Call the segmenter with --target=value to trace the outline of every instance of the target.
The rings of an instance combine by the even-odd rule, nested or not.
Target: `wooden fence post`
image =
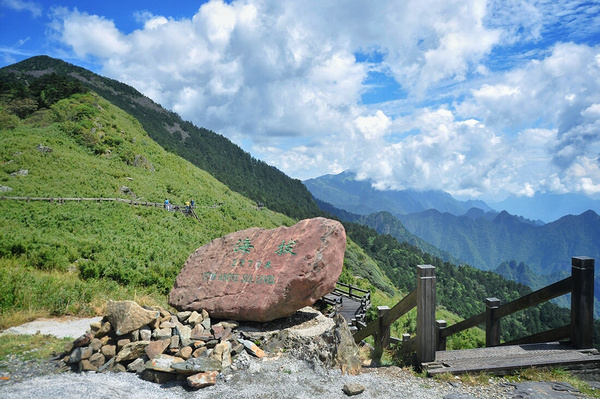
[[[382,351],[389,346],[390,340],[390,325],[388,324],[386,325],[384,321],[387,314],[389,313],[390,309],[388,306],[377,306],[378,314],[379,330],[377,336],[378,346]]]
[[[442,337],[442,330],[444,330],[447,326],[447,322],[444,320],[437,320],[436,323],[436,335],[437,339],[436,344],[436,351],[446,351],[446,347],[447,341],[446,337]]]
[[[435,361],[436,341],[435,314],[436,302],[436,286],[435,267],[431,265],[417,265],[418,276],[416,292],[417,298],[417,326],[416,333],[417,337],[416,352],[417,361],[419,365],[425,363]]]
[[[496,298],[485,298],[486,306],[486,347],[491,347],[500,345],[500,319],[495,317],[495,312],[498,308],[500,304],[500,300]]]
[[[571,333],[570,335],[571,343],[575,348],[584,349],[593,347],[593,313],[594,291],[594,277],[595,259],[588,257],[583,256],[572,258],[572,281],[571,304]]]

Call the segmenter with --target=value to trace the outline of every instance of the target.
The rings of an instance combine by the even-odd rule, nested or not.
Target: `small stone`
[[[153,370],[147,369],[142,372],[141,378],[146,381],[160,384],[168,382],[173,381],[177,378],[175,374],[164,372]]]
[[[171,329],[175,327],[176,325],[169,320],[170,321],[165,321],[161,322],[160,327],[161,329],[165,329],[166,328]]]
[[[86,333],[78,338],[73,342],[73,347],[79,347],[88,345],[91,340],[93,337],[94,336],[90,333]]]
[[[145,354],[145,348],[151,343],[148,341],[139,341],[135,342],[132,342],[124,346],[121,351],[119,351],[116,357],[115,361],[118,362],[130,360],[133,360]]]
[[[191,331],[190,334],[190,338],[193,339],[202,339],[199,337],[203,336],[204,332],[204,328],[199,324],[195,326],[194,326]]]
[[[105,321],[101,324],[101,327],[96,331],[95,336],[95,337],[99,339],[107,335],[110,331],[112,327],[110,323],[111,322]]]
[[[94,352],[98,352],[101,348],[102,347],[102,343],[99,339],[95,338],[94,337],[91,341],[89,346],[91,347]]]
[[[123,335],[140,328],[150,323],[159,317],[160,311],[145,309],[133,301],[108,301],[107,306],[107,318],[113,327],[117,335]]]
[[[114,345],[104,345],[100,350],[103,355],[108,359],[113,358],[116,356],[116,346]]]
[[[88,359],[92,356],[93,352],[91,348],[89,347],[78,347],[73,350],[69,357],[69,363],[71,364],[80,362],[81,360]]]
[[[131,341],[139,341],[139,335],[140,337],[139,330],[135,330],[130,333]]]
[[[95,353],[89,358],[89,362],[94,366],[97,368],[101,367],[106,362],[106,358],[102,353],[98,352],[96,353]]]
[[[145,369],[145,363],[149,360],[147,356],[143,356],[139,358],[130,363],[127,367],[127,371],[131,372],[140,373]]]
[[[11,176],[19,177],[23,177],[28,175],[29,171],[26,169],[20,169],[19,171],[11,173]]]
[[[169,348],[172,349],[179,349],[180,347],[180,339],[179,335],[172,335],[170,338],[170,344]]]
[[[196,349],[195,349],[192,355],[193,358],[197,358],[203,354],[207,351],[207,348],[205,347],[201,347]]]
[[[117,341],[117,350],[120,351],[121,351],[123,347],[131,342],[132,341],[128,338],[124,338]]]
[[[163,329],[159,329],[154,331],[153,334],[153,338],[157,340],[170,339],[172,334],[172,330],[170,328],[167,328]]]
[[[216,378],[219,372],[215,371],[208,371],[210,372],[200,373],[190,376],[186,380],[187,384],[192,388],[197,389],[203,388],[208,386],[212,386],[216,384]]]
[[[345,384],[342,390],[348,396],[352,396],[360,394],[364,392],[365,388],[363,385],[356,383],[349,383]]]
[[[227,320],[229,321],[223,321],[219,323],[217,323],[221,325],[225,328],[229,328],[233,330],[239,327],[239,323],[237,321],[231,320]]]
[[[139,332],[140,336],[140,340],[147,341],[151,341],[152,331],[149,326],[144,326],[140,328]]]
[[[192,311],[188,317],[187,322],[192,328],[199,326],[203,319],[202,314],[197,312],[198,311]]]
[[[122,364],[114,362],[111,365],[108,370],[111,372],[119,373],[120,372],[126,372],[126,367]]]
[[[98,369],[98,367],[94,366],[89,360],[85,359],[79,362],[79,370],[80,372],[85,371],[97,371]]]
[[[101,321],[97,321],[90,324],[90,329],[91,333],[95,336],[97,331],[100,329],[102,324]]]
[[[193,351],[191,347],[187,346],[185,347],[180,349],[175,356],[178,357],[183,358],[181,359],[188,360],[191,356]]]
[[[160,354],[154,358],[147,361],[145,365],[146,369],[150,369],[158,371],[168,372],[172,372],[174,371],[171,366],[175,363],[184,362],[184,360],[180,358],[164,354]]]
[[[178,373],[187,375],[196,373],[200,372],[213,371],[220,371],[222,368],[222,362],[218,360],[211,358],[202,356],[197,358],[191,358],[184,362],[176,363],[172,365],[172,369]]]
[[[191,334],[192,330],[189,326],[181,325],[176,328],[176,333],[181,337],[182,341],[191,338]]]
[[[206,316],[208,317],[203,317],[201,324],[204,328],[206,330],[210,330],[211,328],[211,321],[210,317]]]
[[[188,319],[192,312],[190,311],[181,311],[183,312],[178,312],[176,315],[178,319],[181,323],[183,323],[188,320]]]
[[[265,356],[265,355],[264,351],[257,346],[257,345],[252,342],[247,340],[239,339],[239,342],[244,345],[244,346],[249,353],[257,357],[261,358]]]
[[[151,359],[155,358],[158,355],[164,353],[165,350],[169,347],[170,343],[170,339],[162,339],[164,340],[155,341],[151,341],[145,350],[148,357]]]

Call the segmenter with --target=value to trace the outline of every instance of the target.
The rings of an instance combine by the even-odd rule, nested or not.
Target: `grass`
[[[5,361],[10,356],[17,356],[25,361],[30,360],[41,360],[48,359],[63,352],[66,344],[72,341],[72,339],[66,338],[62,339],[49,335],[36,334],[34,335],[8,334],[4,334],[0,336],[0,362]]]

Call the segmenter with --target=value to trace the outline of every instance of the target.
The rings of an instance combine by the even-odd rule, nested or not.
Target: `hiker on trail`
[[[190,206],[190,201],[186,201],[185,204],[186,212],[188,212],[189,214]]]
[[[169,201],[167,198],[164,203],[165,204],[165,208],[168,212],[170,209]]]
[[[194,209],[195,205],[195,202],[192,198],[191,200],[191,209]]]

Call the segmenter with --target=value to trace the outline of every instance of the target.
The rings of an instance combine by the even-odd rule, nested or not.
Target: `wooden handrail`
[[[486,324],[486,346],[509,345],[515,345],[527,343],[537,343],[570,338],[571,344],[577,348],[587,348],[592,347],[594,283],[594,259],[586,257],[572,257],[572,275],[564,279],[503,305],[499,305],[499,300],[495,298],[486,298],[486,311],[448,327],[443,320],[438,320],[437,339],[437,348],[444,351],[446,338],[457,333],[481,324]],[[571,324],[535,334],[500,344],[500,326],[498,322],[501,318],[548,301],[571,292]]]
[[[499,318],[507,316],[516,312],[542,303],[571,292],[572,288],[572,277],[567,277],[567,278],[540,289],[506,304],[499,306],[496,312],[496,317]]]

